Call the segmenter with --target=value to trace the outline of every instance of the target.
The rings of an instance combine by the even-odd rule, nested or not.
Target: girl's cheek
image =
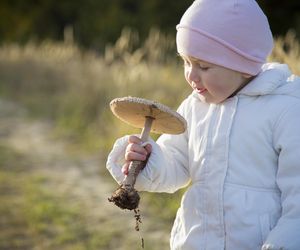
[[[186,81],[189,83],[188,79],[187,75],[188,76],[185,72],[184,76]]]
[[[189,76],[188,78],[189,74],[189,72],[190,71],[186,70],[184,72],[185,79],[190,86],[191,86],[191,84],[189,80]]]
[[[193,88],[192,84],[190,82],[186,76],[185,80],[186,78],[186,81],[191,88]]]

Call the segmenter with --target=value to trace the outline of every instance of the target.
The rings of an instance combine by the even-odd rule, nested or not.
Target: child
[[[184,62],[185,78],[194,91],[180,106],[178,111],[187,121],[188,127],[186,132],[180,135],[163,135],[155,142],[150,139],[150,145],[144,148],[140,144],[140,140],[135,136],[127,136],[117,140],[107,162],[107,168],[117,181],[121,183],[128,168],[128,162],[132,160],[144,160],[151,151],[146,167],[137,178],[136,189],[157,192],[172,192],[191,184],[182,199],[171,234],[170,244],[171,249],[200,250],[232,250],[281,249],[300,250],[300,79],[290,72],[287,65],[272,63],[264,64],[273,46],[273,41],[267,18],[254,0],[196,0],[184,14],[177,28],[177,49]]]

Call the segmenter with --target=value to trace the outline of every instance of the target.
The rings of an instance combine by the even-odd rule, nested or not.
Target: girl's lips
[[[199,89],[201,88],[199,88],[194,89],[198,92],[197,93],[201,94],[205,92],[207,90],[204,88]]]

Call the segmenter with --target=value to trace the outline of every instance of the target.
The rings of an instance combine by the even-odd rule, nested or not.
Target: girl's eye
[[[207,66],[202,65],[198,64],[198,66],[201,70],[205,71],[209,69],[209,67]]]

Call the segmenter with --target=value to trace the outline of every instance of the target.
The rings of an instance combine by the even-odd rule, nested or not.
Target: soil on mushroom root
[[[112,195],[108,200],[113,203],[120,208],[123,209],[133,210],[138,208],[140,197],[138,193],[134,188],[130,188],[130,189],[125,188],[121,185]]]
[[[140,224],[142,223],[140,211],[138,207],[140,199],[140,197],[138,193],[134,188],[129,190],[124,188],[121,185],[113,194],[108,200],[109,202],[113,202],[115,205],[122,209],[134,210],[135,226],[135,231],[139,232],[140,230]],[[142,236],[140,236],[141,238],[141,246],[144,250],[144,240]]]
[[[142,223],[140,211],[137,207],[137,209],[134,209],[135,225],[135,229],[136,231],[140,231],[140,224]],[[142,236],[141,237],[141,246],[144,250],[144,240]]]

